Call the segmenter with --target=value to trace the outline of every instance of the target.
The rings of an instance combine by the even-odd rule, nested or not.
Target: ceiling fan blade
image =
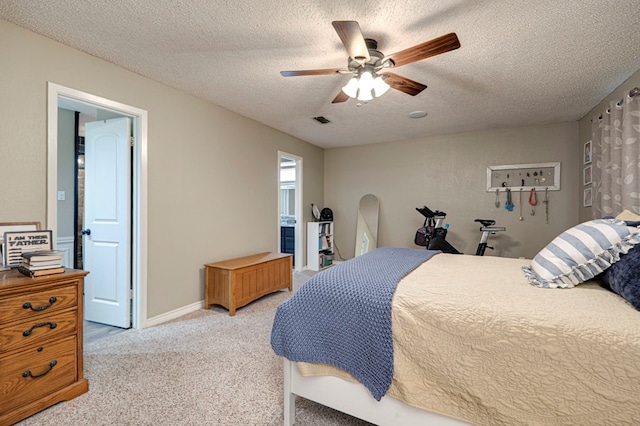
[[[331,103],[339,103],[347,101],[349,98],[349,96],[341,90]]]
[[[427,86],[418,82],[409,79],[396,74],[387,72],[381,75],[387,76],[384,81],[392,88],[408,94],[412,96],[415,96],[423,91]]]
[[[349,54],[349,56],[357,62],[361,64],[369,61],[370,57],[367,46],[358,23],[355,21],[333,21],[332,24]]]
[[[404,65],[454,50],[460,47],[460,43],[455,33],[450,33],[423,43],[388,56],[394,62],[396,67]]]
[[[347,73],[351,71],[340,69],[317,69],[315,70],[308,70],[286,71],[280,71],[281,75],[285,77],[300,76],[325,75],[335,74],[342,73]]]

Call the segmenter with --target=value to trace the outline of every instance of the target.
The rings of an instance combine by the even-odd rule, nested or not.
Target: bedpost
[[[284,426],[293,426],[295,422],[295,400],[296,396],[292,393],[291,388],[292,381],[291,368],[293,368],[293,363],[288,360],[284,358],[283,370],[284,376]]]

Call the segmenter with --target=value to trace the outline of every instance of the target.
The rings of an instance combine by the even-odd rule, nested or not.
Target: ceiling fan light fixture
[[[359,77],[359,87],[361,91],[369,91],[369,92],[373,89],[374,85],[374,79],[371,71],[367,70],[366,70],[362,72],[361,73]]]
[[[372,92],[371,89],[367,90],[360,89],[358,95],[357,99],[360,101],[366,102],[372,100],[373,98]]]
[[[374,80],[373,89],[376,97],[379,97],[386,93],[390,87],[384,80],[381,76],[377,76]]]
[[[356,76],[352,77],[346,85],[341,89],[345,94],[352,98],[356,98],[360,101],[366,102],[371,100],[375,97],[381,96],[389,90],[390,86],[385,82],[383,77],[378,75],[370,69],[363,69]]]
[[[347,95],[352,98],[356,98],[358,93],[359,83],[358,84],[358,79],[355,75],[354,77],[350,79],[348,83],[342,89],[343,92]]]

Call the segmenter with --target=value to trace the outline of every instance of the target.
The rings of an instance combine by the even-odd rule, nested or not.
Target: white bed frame
[[[318,403],[380,426],[415,425],[425,426],[429,425],[446,426],[469,426],[465,422],[438,414],[422,410],[408,405],[395,398],[385,396],[378,402],[371,395],[367,388],[360,384],[351,382],[332,376],[313,376],[305,377],[300,374],[294,362],[284,359],[284,426],[293,426],[295,421],[295,404],[296,396],[300,396]]]

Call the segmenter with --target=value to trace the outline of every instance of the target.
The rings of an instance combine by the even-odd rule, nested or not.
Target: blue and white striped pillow
[[[536,286],[547,288],[571,288],[598,275],[620,259],[620,254],[625,254],[636,244],[640,243],[640,229],[629,226],[623,221],[616,219],[596,219],[577,225],[562,233],[536,255],[530,265],[522,268],[529,282]]]

